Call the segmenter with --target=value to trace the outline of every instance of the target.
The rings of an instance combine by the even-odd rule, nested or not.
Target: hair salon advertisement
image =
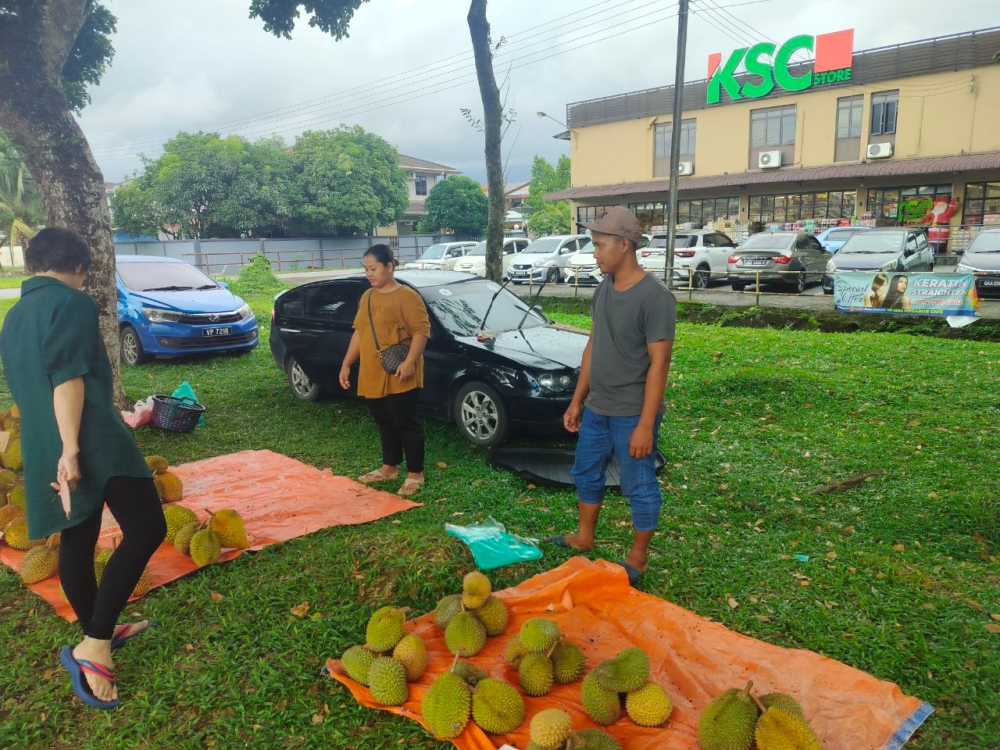
[[[840,312],[916,315],[966,318],[961,323],[970,322],[978,316],[979,304],[974,274],[942,273],[854,272],[837,271],[834,280],[835,307]]]

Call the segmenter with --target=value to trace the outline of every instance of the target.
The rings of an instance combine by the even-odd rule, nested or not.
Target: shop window
[[[702,227],[715,220],[728,218],[734,220],[739,219],[739,196],[732,197],[693,199],[679,199],[677,206],[677,224],[690,223]],[[669,204],[664,202],[630,204],[629,208],[638,217],[641,227],[645,230],[653,226],[668,225]]]
[[[963,213],[963,224],[1000,224],[1000,182],[986,182],[984,183],[970,183],[966,185]]]
[[[655,125],[654,134],[654,159],[669,159],[671,154],[672,136],[672,123],[660,123]],[[685,120],[681,122],[680,145],[680,156],[694,156],[696,146],[696,120]]]
[[[896,130],[899,95],[898,91],[872,94],[872,116],[870,132],[873,135],[894,134]]]
[[[748,221],[766,224],[783,224],[806,220],[816,221],[850,219],[855,213],[856,191],[851,190],[757,196],[751,196],[749,200]]]
[[[595,221],[614,206],[608,205],[600,206],[582,206],[577,208],[577,224],[587,223]],[[582,231],[582,227],[577,228]]]
[[[751,148],[762,148],[786,145],[794,145],[795,141],[796,117],[796,106],[791,106],[761,110],[751,111]]]
[[[936,203],[943,201],[947,204],[952,198],[952,185],[930,185],[911,187],[869,189],[867,195],[867,210],[878,226],[925,225],[932,223],[932,211]]]
[[[864,102],[863,95],[838,99],[837,124],[837,139],[860,138],[862,133],[862,121]]]

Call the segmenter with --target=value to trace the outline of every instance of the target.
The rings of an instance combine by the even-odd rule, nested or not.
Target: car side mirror
[[[964,255],[965,253],[965,249],[963,248],[956,248],[952,251],[957,255]]]
[[[531,308],[532,312],[540,316],[543,320],[549,320],[546,316],[542,307],[538,305],[536,305]]]
[[[916,251],[911,248],[906,248],[904,251],[904,257],[908,257],[912,256],[915,252]]]
[[[227,290],[231,289],[230,288],[228,283],[226,282],[217,282],[220,288]]]

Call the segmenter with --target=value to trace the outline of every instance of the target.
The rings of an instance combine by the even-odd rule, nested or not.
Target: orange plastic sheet
[[[697,749],[696,729],[700,713],[715,696],[732,687],[741,687],[751,678],[760,695],[777,690],[796,696],[826,750],[893,750],[900,747],[933,709],[917,699],[903,695],[897,686],[810,651],[782,648],[740,635],[673,604],[631,588],[624,570],[615,564],[575,557],[559,567],[496,594],[508,605],[511,617],[506,634],[515,634],[526,619],[539,616],[555,619],[568,639],[579,645],[586,655],[588,670],[628,646],[641,646],[651,658],[651,679],[664,687],[676,705],[665,728],[639,728],[625,716],[606,729],[626,750]],[[421,713],[422,697],[435,678],[448,669],[453,659],[430,613],[407,624],[425,640],[430,658],[428,670],[420,681],[410,684],[409,699],[403,706],[386,708],[374,702],[368,689],[347,677],[338,660],[326,662],[332,677],[347,686],[360,703],[409,717],[426,726]],[[526,720],[516,732],[503,736],[486,735],[471,721],[453,744],[463,750],[489,750],[506,745],[525,748],[531,716],[544,708],[559,707],[571,714],[575,729],[596,726],[586,715],[580,703],[579,683],[555,686],[546,697],[526,697]],[[492,638],[471,661],[498,678],[518,686],[518,676],[501,658],[507,637]]]
[[[280,454],[265,450],[257,450],[224,455],[171,468],[183,481],[184,498],[179,504],[192,509],[202,521],[212,512],[225,508],[237,510],[243,518],[251,550],[257,550],[332,526],[367,523],[421,505],[393,494],[375,490],[345,477],[334,475],[329,469],[321,470]],[[188,575],[198,569],[190,558],[176,550],[172,544],[163,543],[150,561],[152,588]],[[28,587],[54,607],[57,614],[70,621],[77,618],[59,591],[59,578],[54,577]],[[106,510],[98,546],[112,547],[112,537],[121,534],[113,518]],[[18,572],[25,553],[0,545],[0,561]],[[227,562],[242,554],[242,550],[225,550],[219,562]]]

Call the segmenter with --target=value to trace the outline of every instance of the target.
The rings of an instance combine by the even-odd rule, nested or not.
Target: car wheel
[[[287,363],[286,372],[290,388],[293,395],[297,398],[301,400],[313,402],[318,400],[321,394],[321,390],[319,386],[311,380],[294,357],[290,357]]]
[[[731,285],[732,290],[736,292],[743,292],[746,287],[746,283],[734,282]]]
[[[119,341],[121,362],[128,366],[136,366],[147,360],[148,358],[144,351],[137,331],[131,326],[125,326],[120,332]]]
[[[806,275],[805,271],[801,271],[796,277],[793,283],[795,292],[799,294],[803,293],[806,288]]]
[[[834,294],[834,290],[830,289],[831,290],[824,289],[824,294],[833,296],[832,295]]]
[[[560,274],[558,269],[553,268],[548,272],[547,279],[547,283],[553,283],[557,284],[560,280]]]
[[[506,407],[496,390],[485,383],[475,381],[464,384],[455,397],[453,412],[456,424],[463,437],[468,441],[476,445],[492,447],[499,445],[504,441],[509,430],[509,420]]]
[[[931,264],[928,268],[928,272],[934,272],[934,264]]]
[[[698,267],[698,268],[693,275],[693,284],[696,289],[706,289],[709,285],[711,275],[711,271],[709,267],[703,265]]]

